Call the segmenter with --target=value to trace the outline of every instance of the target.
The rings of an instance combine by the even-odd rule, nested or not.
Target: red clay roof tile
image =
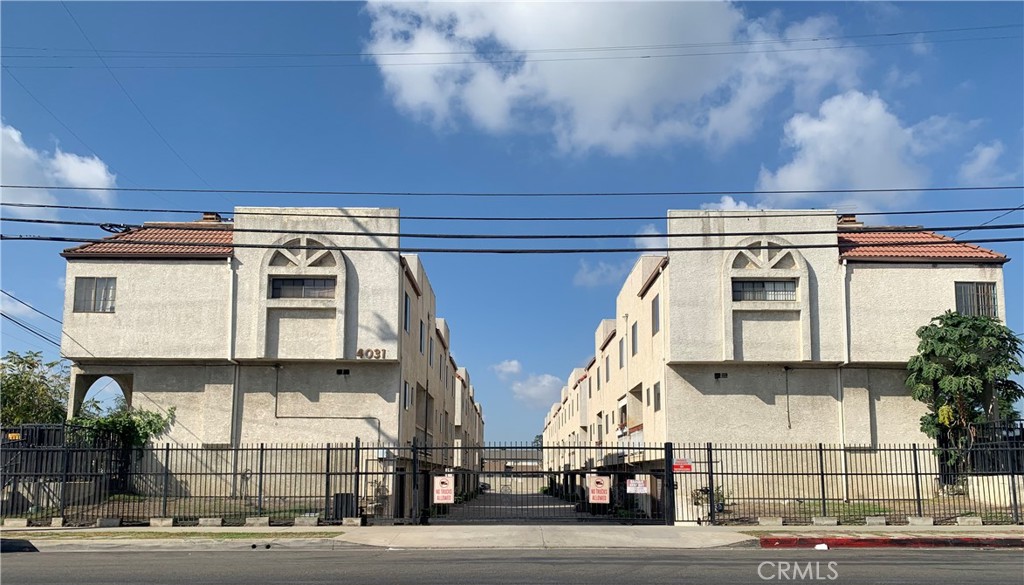
[[[106,238],[100,242],[89,243],[65,250],[62,255],[69,257],[101,256],[107,257],[230,257],[233,252],[233,233],[229,225],[221,225],[183,229],[169,229],[165,227],[143,227]],[[129,241],[134,243],[120,243],[119,240]]]
[[[850,259],[876,260],[887,259],[955,261],[988,262],[1004,263],[1009,260],[1006,256],[971,244],[956,242],[953,238],[930,232],[865,232],[851,231],[838,234],[841,258]],[[921,245],[906,245],[918,243]]]

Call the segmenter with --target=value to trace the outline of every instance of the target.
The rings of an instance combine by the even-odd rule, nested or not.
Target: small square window
[[[73,312],[113,313],[115,308],[116,286],[116,278],[77,277],[75,281],[74,302]]]
[[[989,282],[955,282],[956,302],[956,311],[964,315],[973,316],[983,316],[998,318],[997,301],[997,294],[995,283]]]

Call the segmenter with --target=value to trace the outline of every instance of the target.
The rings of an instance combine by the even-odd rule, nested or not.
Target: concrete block
[[[99,528],[108,528],[119,527],[121,524],[121,518],[99,518],[96,522],[95,526]]]
[[[174,526],[174,518],[159,517],[150,518],[150,527],[170,527]]]
[[[363,525],[362,518],[356,517],[350,518],[342,518],[342,526],[354,527],[358,527]]]
[[[3,526],[9,528],[28,528],[28,519],[22,518],[8,518],[3,520]]]
[[[51,518],[50,527],[63,527],[67,524],[65,518],[61,517]]]
[[[865,519],[865,525],[870,526],[885,526],[887,523],[887,518],[884,516],[866,516]]]
[[[198,526],[203,527],[219,527],[223,525],[223,518],[217,517],[211,517],[207,518],[198,518]]]
[[[980,516],[958,516],[957,519],[957,526],[983,526],[983,521]]]
[[[758,525],[763,526],[783,526],[783,521],[782,517],[758,517]]]
[[[244,525],[247,527],[252,527],[269,526],[269,517],[247,517]]]
[[[812,518],[812,525],[817,526],[838,526],[838,518],[829,516],[816,516]]]
[[[930,516],[907,516],[908,525],[915,526],[930,526],[934,525],[934,518]]]
[[[319,518],[316,516],[298,516],[300,517],[295,517],[294,526],[319,526]]]

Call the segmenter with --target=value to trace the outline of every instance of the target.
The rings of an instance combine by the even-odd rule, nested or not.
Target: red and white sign
[[[611,478],[608,476],[589,476],[589,494],[588,502],[594,504],[610,504],[610,496]]]
[[[646,481],[642,480],[634,479],[627,479],[627,493],[640,494],[645,494],[649,493],[648,487]]]
[[[455,504],[455,483],[453,475],[445,475],[443,476],[435,476],[433,479],[433,502],[436,504]]]
[[[672,469],[673,473],[692,472],[693,470],[693,465],[688,459],[682,458],[680,459],[675,459]]]

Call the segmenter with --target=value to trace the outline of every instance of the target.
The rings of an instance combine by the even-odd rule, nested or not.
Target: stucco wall
[[[231,273],[227,260],[134,260],[72,259],[67,261],[62,344],[62,353],[70,359],[114,357],[119,358],[227,358],[229,349],[228,326],[230,313],[229,288]],[[114,313],[90,313],[73,311],[76,277],[113,277],[117,279]]]
[[[929,323],[930,319],[956,307],[955,282],[996,282],[999,318],[1005,321],[1005,304],[1002,266],[995,265],[923,264],[902,264],[850,262],[848,268],[850,311],[851,362],[905,362],[916,353],[918,342],[916,330]]]

